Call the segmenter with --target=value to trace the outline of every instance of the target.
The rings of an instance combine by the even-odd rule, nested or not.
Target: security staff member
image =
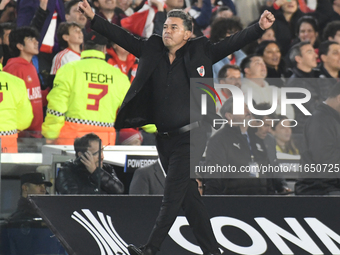
[[[85,49],[81,54],[81,60],[68,63],[63,66],[57,71],[54,83],[53,88],[47,97],[48,102],[47,113],[45,120],[42,126],[42,133],[49,143],[72,145],[75,138],[80,137],[88,133],[92,132],[98,135],[104,144],[115,144],[116,133],[114,127],[117,111],[121,104],[130,86],[128,78],[118,69],[108,64],[105,60],[105,55],[107,39],[92,31],[85,43]]]
[[[0,64],[0,114],[2,121],[0,121],[0,128],[1,150],[2,153],[17,153],[18,151],[17,144],[18,130],[23,130],[29,127],[33,119],[33,113],[31,104],[28,97],[27,90],[25,84],[23,80],[6,72],[2,71],[2,48],[0,48],[1,63]]]

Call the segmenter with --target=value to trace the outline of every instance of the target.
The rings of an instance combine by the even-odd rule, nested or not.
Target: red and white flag
[[[128,17],[122,19],[121,22],[121,26],[125,28],[132,33],[147,38],[151,36],[153,32],[154,23],[153,22],[157,9],[154,7],[146,3],[139,11],[135,13]]]

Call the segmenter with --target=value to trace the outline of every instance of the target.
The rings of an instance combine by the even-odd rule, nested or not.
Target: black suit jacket
[[[157,35],[152,35],[149,39],[137,38],[120,27],[107,21],[96,15],[91,22],[91,28],[119,45],[140,59],[136,75],[118,113],[115,125],[117,129],[141,126],[154,123],[152,113],[151,92],[152,86],[148,82],[152,73],[156,68],[164,53],[164,45],[161,37]],[[187,73],[190,78],[210,78],[209,85],[213,85],[212,75],[213,77],[212,65],[237,50],[243,47],[247,44],[259,38],[264,32],[257,23],[217,43],[213,44],[205,37],[201,37],[188,41],[184,59]],[[212,114],[209,118],[218,118],[216,115],[215,104],[208,104],[208,112]],[[196,89],[193,96],[194,100],[200,104],[201,98],[201,94],[200,90]],[[201,77],[196,69],[204,65],[205,75]]]

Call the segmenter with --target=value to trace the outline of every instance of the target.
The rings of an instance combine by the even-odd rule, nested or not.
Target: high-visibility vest
[[[130,85],[128,78],[119,69],[112,66],[105,62],[105,57],[104,53],[96,50],[86,50],[81,53],[81,60],[69,62],[63,66],[57,71],[54,83],[53,88],[47,97],[48,102],[47,113],[45,120],[42,126],[42,134],[49,139],[58,139],[56,144],[73,144],[74,139],[90,132],[96,133],[102,140],[103,144],[115,144],[115,134],[114,124],[118,110],[121,105]]]
[[[0,71],[0,114],[1,118],[0,125],[1,151],[5,153],[8,152],[14,153],[17,152],[17,134],[18,130],[23,130],[29,127],[33,119],[33,113],[31,104],[29,100],[25,83],[23,80],[17,77],[3,71]]]

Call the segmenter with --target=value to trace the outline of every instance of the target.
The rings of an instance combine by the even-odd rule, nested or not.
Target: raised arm
[[[242,48],[249,43],[259,38],[263,34],[265,30],[271,27],[275,20],[274,15],[270,12],[266,10],[261,16],[259,22],[231,36],[227,37],[221,41],[215,44],[211,44],[209,47],[209,51],[211,56],[212,62],[215,63],[234,52]]]
[[[38,30],[39,33],[41,33],[41,31],[49,13],[49,12],[48,8],[47,10],[48,0],[40,0],[40,4],[38,8],[35,13],[30,25],[34,27]]]
[[[115,43],[122,47],[129,52],[139,58],[141,54],[142,48],[144,44],[144,40],[140,38],[135,37],[130,33],[120,27],[105,20],[97,15],[93,12],[91,7],[88,3],[87,0],[83,0],[83,2],[79,2],[78,7],[79,11],[83,13],[85,16],[91,20],[91,28]]]

